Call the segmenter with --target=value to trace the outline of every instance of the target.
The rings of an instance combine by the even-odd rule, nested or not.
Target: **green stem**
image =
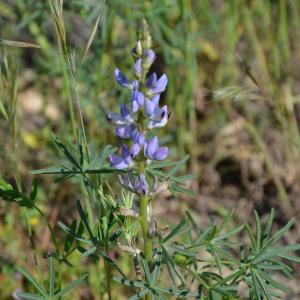
[[[148,206],[149,198],[145,196],[140,196],[139,200],[140,210],[140,222],[142,230],[143,237],[144,243],[144,251],[145,257],[148,263],[150,263],[152,258],[152,240],[150,236],[149,235],[149,230],[148,211]]]
[[[59,245],[56,239],[55,233],[50,223],[49,222],[47,217],[41,209],[35,205],[34,206],[35,210],[39,213],[44,220],[48,229],[50,233],[51,239],[54,245],[56,254],[58,258],[60,258]],[[61,265],[61,261],[62,260],[58,259],[59,264],[58,265],[58,287],[61,288],[62,284],[62,274]]]
[[[152,240],[150,236],[149,235],[149,231],[148,210],[148,206],[149,198],[145,196],[140,196],[139,200],[140,210],[140,222],[142,230],[144,245],[144,254],[148,264],[150,264],[152,259]],[[145,300],[151,300],[151,294],[147,294],[145,297]]]
[[[110,300],[112,299],[111,290],[111,267],[104,259],[104,263],[106,282],[106,286],[107,290],[108,298]]]

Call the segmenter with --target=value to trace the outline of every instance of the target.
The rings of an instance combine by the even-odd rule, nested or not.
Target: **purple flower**
[[[137,90],[133,90],[131,93],[131,108],[132,112],[136,112],[138,111],[140,107],[144,105],[144,98],[145,98],[143,93]]]
[[[148,118],[149,118],[148,129],[163,127],[168,121],[170,114],[166,105],[161,108],[158,107],[159,103],[160,95],[155,95],[152,100],[146,99],[145,102],[145,113]]]
[[[156,73],[153,73],[148,79],[146,82],[146,86],[148,89],[148,93],[149,95],[153,95],[161,93],[164,91],[167,85],[168,81],[166,74],[163,74],[158,80]]]
[[[108,115],[108,119],[112,122],[118,125],[122,125],[134,123],[134,120],[131,115],[125,104],[121,103],[120,106],[120,114],[114,113],[115,112],[110,112]]]
[[[147,49],[149,50],[145,50],[144,56],[146,60],[146,66],[149,67],[151,66],[154,61],[156,56],[153,50],[151,49]]]
[[[137,130],[134,130],[132,133],[130,138],[131,138],[134,144],[131,146],[130,150],[133,156],[135,156],[139,154],[141,149],[142,149],[143,145],[144,145],[145,139],[144,135]]]
[[[157,161],[164,160],[168,155],[168,147],[159,147],[158,139],[156,136],[151,139],[152,140],[146,141],[145,140],[144,149],[144,155],[148,158],[152,160],[159,160]]]
[[[146,180],[145,174],[143,173],[141,173],[138,177],[135,184],[135,188],[138,194],[146,195],[148,192],[148,184]]]
[[[135,144],[136,143],[139,144],[141,146],[143,146],[145,141],[145,137],[144,134],[141,133],[137,130],[136,130],[132,132],[131,138]]]
[[[134,124],[128,124],[130,125],[125,124],[127,125],[120,125],[116,126],[115,131],[116,135],[119,137],[127,139],[131,138],[131,137],[133,133],[136,128]]]
[[[128,173],[129,174],[123,175],[119,175],[118,177],[119,181],[123,188],[124,188],[134,193],[136,192],[135,189],[135,181],[133,175]]]
[[[139,78],[142,76],[142,59],[140,58],[138,59],[137,59],[134,65],[134,72],[138,79]]]
[[[151,88],[155,87],[155,85],[157,81],[157,77],[156,73],[152,73],[145,83],[146,87]]]
[[[134,176],[133,174],[129,173],[130,174],[123,175],[119,175],[119,181],[122,186],[126,189],[134,193],[145,195],[148,193],[148,184],[144,173],[142,173],[138,176]]]
[[[123,73],[117,68],[116,67],[114,73],[116,81],[122,86],[131,89],[137,89],[138,87],[138,81],[134,80],[131,81],[127,79]]]
[[[122,145],[121,148],[121,156],[114,154],[113,154],[109,156],[109,160],[111,164],[112,167],[116,169],[124,169],[128,167],[132,164],[132,156],[130,152],[130,151],[126,145]]]

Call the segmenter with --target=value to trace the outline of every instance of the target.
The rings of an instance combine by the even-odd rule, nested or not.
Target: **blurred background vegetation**
[[[245,220],[255,207],[262,217],[274,206],[277,212],[277,224],[281,225],[293,216],[299,217],[300,167],[299,163],[300,135],[299,127],[300,117],[300,2],[296,0],[242,0],[238,1],[204,0],[155,0],[149,1],[127,0],[65,0],[62,11],[56,10],[54,4],[62,1],[2,0],[0,4],[0,65],[1,69],[0,96],[0,175],[24,191],[29,191],[33,177],[29,171],[53,165],[57,160],[57,152],[51,140],[50,131],[72,142],[82,114],[88,141],[96,154],[104,145],[116,143],[112,128],[106,118],[107,111],[116,111],[118,102],[128,100],[128,94],[117,87],[113,78],[113,70],[117,66],[126,74],[131,74],[130,49],[135,45],[137,20],[145,16],[151,27],[157,59],[152,69],[159,73],[167,73],[170,82],[162,101],[168,104],[172,113],[169,125],[164,130],[164,142],[170,146],[172,158],[179,159],[187,152],[191,157],[186,171],[196,174],[196,179],[189,184],[197,196],[193,199],[187,197],[175,198],[167,193],[160,195],[155,206],[155,216],[165,216],[173,222],[187,208],[192,209],[201,224],[207,224],[211,217],[223,216],[230,208],[236,208],[236,221]],[[42,274],[48,263],[40,257],[51,250],[50,236],[41,220],[29,211],[0,202],[0,299],[10,299],[14,290],[22,285],[14,267],[19,264]],[[53,177],[39,177],[38,201],[52,224],[76,216],[74,200],[83,196],[80,185],[74,180],[56,184]],[[101,276],[97,264],[87,261],[80,266],[88,266],[90,289],[83,287],[69,299],[101,299]],[[77,278],[81,271],[79,267],[70,271],[67,266],[64,275],[66,281]],[[299,242],[300,224],[288,235],[288,242]],[[299,288],[295,283],[299,280],[300,272],[296,272],[296,280],[290,284],[291,295],[299,296]],[[35,270],[35,259],[40,260],[41,270]],[[40,255],[34,257],[31,251],[33,247]],[[76,263],[79,257],[75,254],[70,260]],[[63,234],[57,228],[58,237]]]

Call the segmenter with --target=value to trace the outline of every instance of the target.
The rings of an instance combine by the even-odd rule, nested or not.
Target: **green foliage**
[[[60,299],[73,289],[82,283],[87,277],[87,275],[84,275],[78,279],[72,282],[63,288],[55,288],[56,277],[55,274],[54,258],[50,256],[50,266],[49,283],[49,287],[48,291],[29,273],[23,268],[18,268],[18,271],[34,286],[38,293],[39,294],[35,294],[23,292],[16,292],[16,296],[22,299],[37,300],[51,300]]]
[[[265,225],[254,211],[255,229],[250,221],[238,226],[229,213],[220,224],[213,222],[205,228],[198,226],[199,221],[190,211],[169,231],[161,227],[160,220],[152,220],[149,235],[154,245],[151,262],[145,259],[136,198],[130,194],[125,195],[116,188],[114,177],[118,173],[109,166],[106,158],[116,150],[104,144],[114,144],[114,137],[107,133],[106,112],[118,102],[128,99],[128,94],[115,89],[112,77],[113,69],[119,60],[125,71],[131,63],[126,58],[130,47],[134,44],[136,19],[145,16],[149,22],[154,43],[159,56],[155,69],[169,74],[169,89],[163,100],[172,109],[171,130],[165,139],[172,144],[172,156],[182,160],[152,164],[146,167],[146,172],[155,187],[154,199],[159,192],[169,189],[174,197],[180,194],[196,198],[194,192],[188,189],[187,183],[195,178],[207,176],[197,169],[213,165],[220,159],[213,149],[219,149],[221,142],[215,137],[238,119],[246,130],[257,154],[262,156],[263,179],[271,180],[278,193],[276,206],[290,207],[289,185],[285,183],[285,173],[299,161],[299,127],[297,123],[297,106],[299,102],[296,61],[299,45],[299,3],[295,1],[220,1],[216,4],[209,1],[172,0],[136,1],[111,0],[105,1],[13,0],[0,3],[1,30],[0,49],[0,96],[1,172],[9,175],[7,181],[0,177],[0,195],[5,212],[3,224],[11,222],[14,231],[2,235],[15,240],[19,223],[8,221],[24,217],[38,269],[44,271],[38,260],[41,250],[34,242],[42,240],[43,227],[39,222],[36,228],[31,228],[27,212],[34,212],[43,219],[52,238],[48,286],[39,274],[36,278],[24,269],[14,267],[22,260],[15,256],[13,264],[0,257],[1,267],[9,264],[11,270],[18,270],[37,293],[21,291],[16,294],[23,299],[68,299],[66,294],[87,279],[87,274],[68,284],[63,284],[83,269],[90,273],[93,266],[100,299],[119,299],[123,295],[131,299],[174,299],[229,300],[246,299],[237,292],[242,283],[246,284],[247,299],[254,300],[272,299],[284,296],[288,289],[275,275],[292,276],[291,263],[299,263],[300,245],[280,242],[296,221],[291,220],[283,228],[272,230],[275,215],[272,209]],[[21,91],[29,86],[41,91],[46,100],[51,99],[60,111],[58,121],[45,122],[43,129],[32,121],[37,116],[22,114],[17,100],[18,82]],[[48,216],[58,190],[66,179],[71,179],[73,201],[59,202],[59,229]],[[58,157],[51,147],[45,149],[27,147],[26,136],[32,129],[44,148],[51,139],[48,132],[55,127],[60,138],[52,133],[52,140],[62,156]],[[51,177],[38,181],[21,180],[30,168],[40,168],[40,164],[52,166],[46,169],[32,171],[32,175],[55,175],[57,185],[53,188]],[[18,80],[18,74],[26,68],[35,70],[33,82]],[[273,148],[280,153],[284,169],[279,173],[276,157],[271,156]],[[188,169],[198,173],[194,175],[180,175],[189,160]],[[31,256],[23,248],[21,252],[29,266]],[[19,205],[22,210],[8,210],[11,203]],[[273,136],[280,138],[278,144],[269,144]],[[1,293],[6,287],[4,282],[0,288],[0,297],[7,299]],[[17,238],[23,240],[24,232],[23,227]],[[96,288],[89,282],[92,291]]]

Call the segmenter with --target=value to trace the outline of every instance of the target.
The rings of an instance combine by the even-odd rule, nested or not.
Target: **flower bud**
[[[152,38],[150,32],[149,27],[145,19],[143,19],[139,22],[138,26],[138,30],[137,34],[138,36],[138,40],[141,41],[142,48],[145,50],[148,49],[150,49],[152,45]]]
[[[139,40],[136,45],[135,50],[135,54],[140,57],[140,55],[141,57],[143,53],[142,44],[140,40]]]

